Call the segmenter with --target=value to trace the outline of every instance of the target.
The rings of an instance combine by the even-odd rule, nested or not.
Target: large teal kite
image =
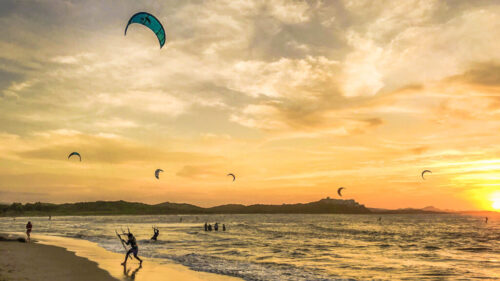
[[[160,48],[162,48],[165,43],[166,38],[165,31],[162,25],[158,19],[154,16],[153,15],[146,12],[140,12],[133,15],[128,22],[128,23],[125,29],[125,35],[130,24],[135,23],[141,24],[147,27],[155,33],[158,39],[160,44]]]

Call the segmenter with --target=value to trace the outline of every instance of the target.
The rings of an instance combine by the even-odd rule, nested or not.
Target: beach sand
[[[34,243],[6,242],[2,241],[0,244],[0,281],[35,280],[54,280],[83,281],[91,280],[100,281],[117,281],[108,272],[98,267],[96,263],[84,258],[79,257],[63,248]]]
[[[24,280],[28,281],[37,280],[43,281],[48,280],[61,281],[84,280],[128,280],[145,281],[168,280],[211,281],[243,281],[239,278],[209,273],[193,271],[186,267],[172,262],[150,258],[145,258],[141,268],[136,260],[129,261],[125,268],[119,264],[123,261],[124,255],[110,252],[91,242],[83,240],[50,236],[32,235],[32,239],[38,243],[0,242],[0,281],[11,281]]]

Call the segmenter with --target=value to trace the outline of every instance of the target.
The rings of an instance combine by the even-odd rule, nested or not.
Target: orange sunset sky
[[[183,202],[206,206],[230,203],[291,203],[312,201],[328,196],[335,198],[338,186],[346,186],[343,198],[355,200],[370,207],[391,208],[433,206],[460,210],[500,208],[500,2],[496,1],[179,1],[34,1],[0,1],[0,202],[66,202],[120,199],[150,203]],[[124,28],[131,15],[140,11],[150,12],[159,18],[166,30],[167,44],[160,50],[155,34],[141,25],[131,25],[125,37]],[[81,152],[83,162],[66,158],[71,151]],[[153,177],[156,167],[164,170],[159,181]],[[433,171],[423,181],[419,175],[425,168]],[[238,176],[235,182],[225,175],[231,172]]]

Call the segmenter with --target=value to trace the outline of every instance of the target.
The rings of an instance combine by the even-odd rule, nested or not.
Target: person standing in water
[[[154,234],[151,238],[151,240],[156,241],[157,241],[157,239],[159,235],[159,230],[158,228],[153,226]]]
[[[31,221],[28,221],[27,225],[26,226],[27,241],[30,242],[30,235],[32,231],[32,225]]]
[[[488,223],[488,217],[485,217],[485,223]]]
[[[141,260],[138,256],[138,246],[135,238],[132,233],[128,232],[130,233],[127,234],[128,240],[126,241],[122,239],[122,241],[126,244],[131,246],[131,247],[126,254],[124,262],[121,264],[125,266],[127,261],[130,254],[133,254],[136,259],[139,260],[141,266],[142,264],[142,258]]]
[[[218,231],[218,223],[217,221],[214,225],[214,230],[217,231]]]
[[[208,225],[206,221],[204,225],[204,230],[207,231],[208,231]]]
[[[226,227],[224,223],[222,226],[222,230],[225,231],[226,231]]]

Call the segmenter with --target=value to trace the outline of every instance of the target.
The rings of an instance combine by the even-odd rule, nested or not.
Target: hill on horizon
[[[184,203],[176,203],[166,202],[152,205],[143,203],[121,201],[106,201],[84,202],[57,204],[39,202],[22,204],[20,203],[13,203],[9,205],[0,205],[0,216],[11,216],[28,215],[37,216],[60,215],[133,215],[156,214],[277,214],[281,213],[302,214],[366,214],[372,212],[363,205],[351,199],[346,200],[325,198],[315,202],[305,203],[273,205],[259,204],[248,205],[236,204],[229,204],[206,208]]]

